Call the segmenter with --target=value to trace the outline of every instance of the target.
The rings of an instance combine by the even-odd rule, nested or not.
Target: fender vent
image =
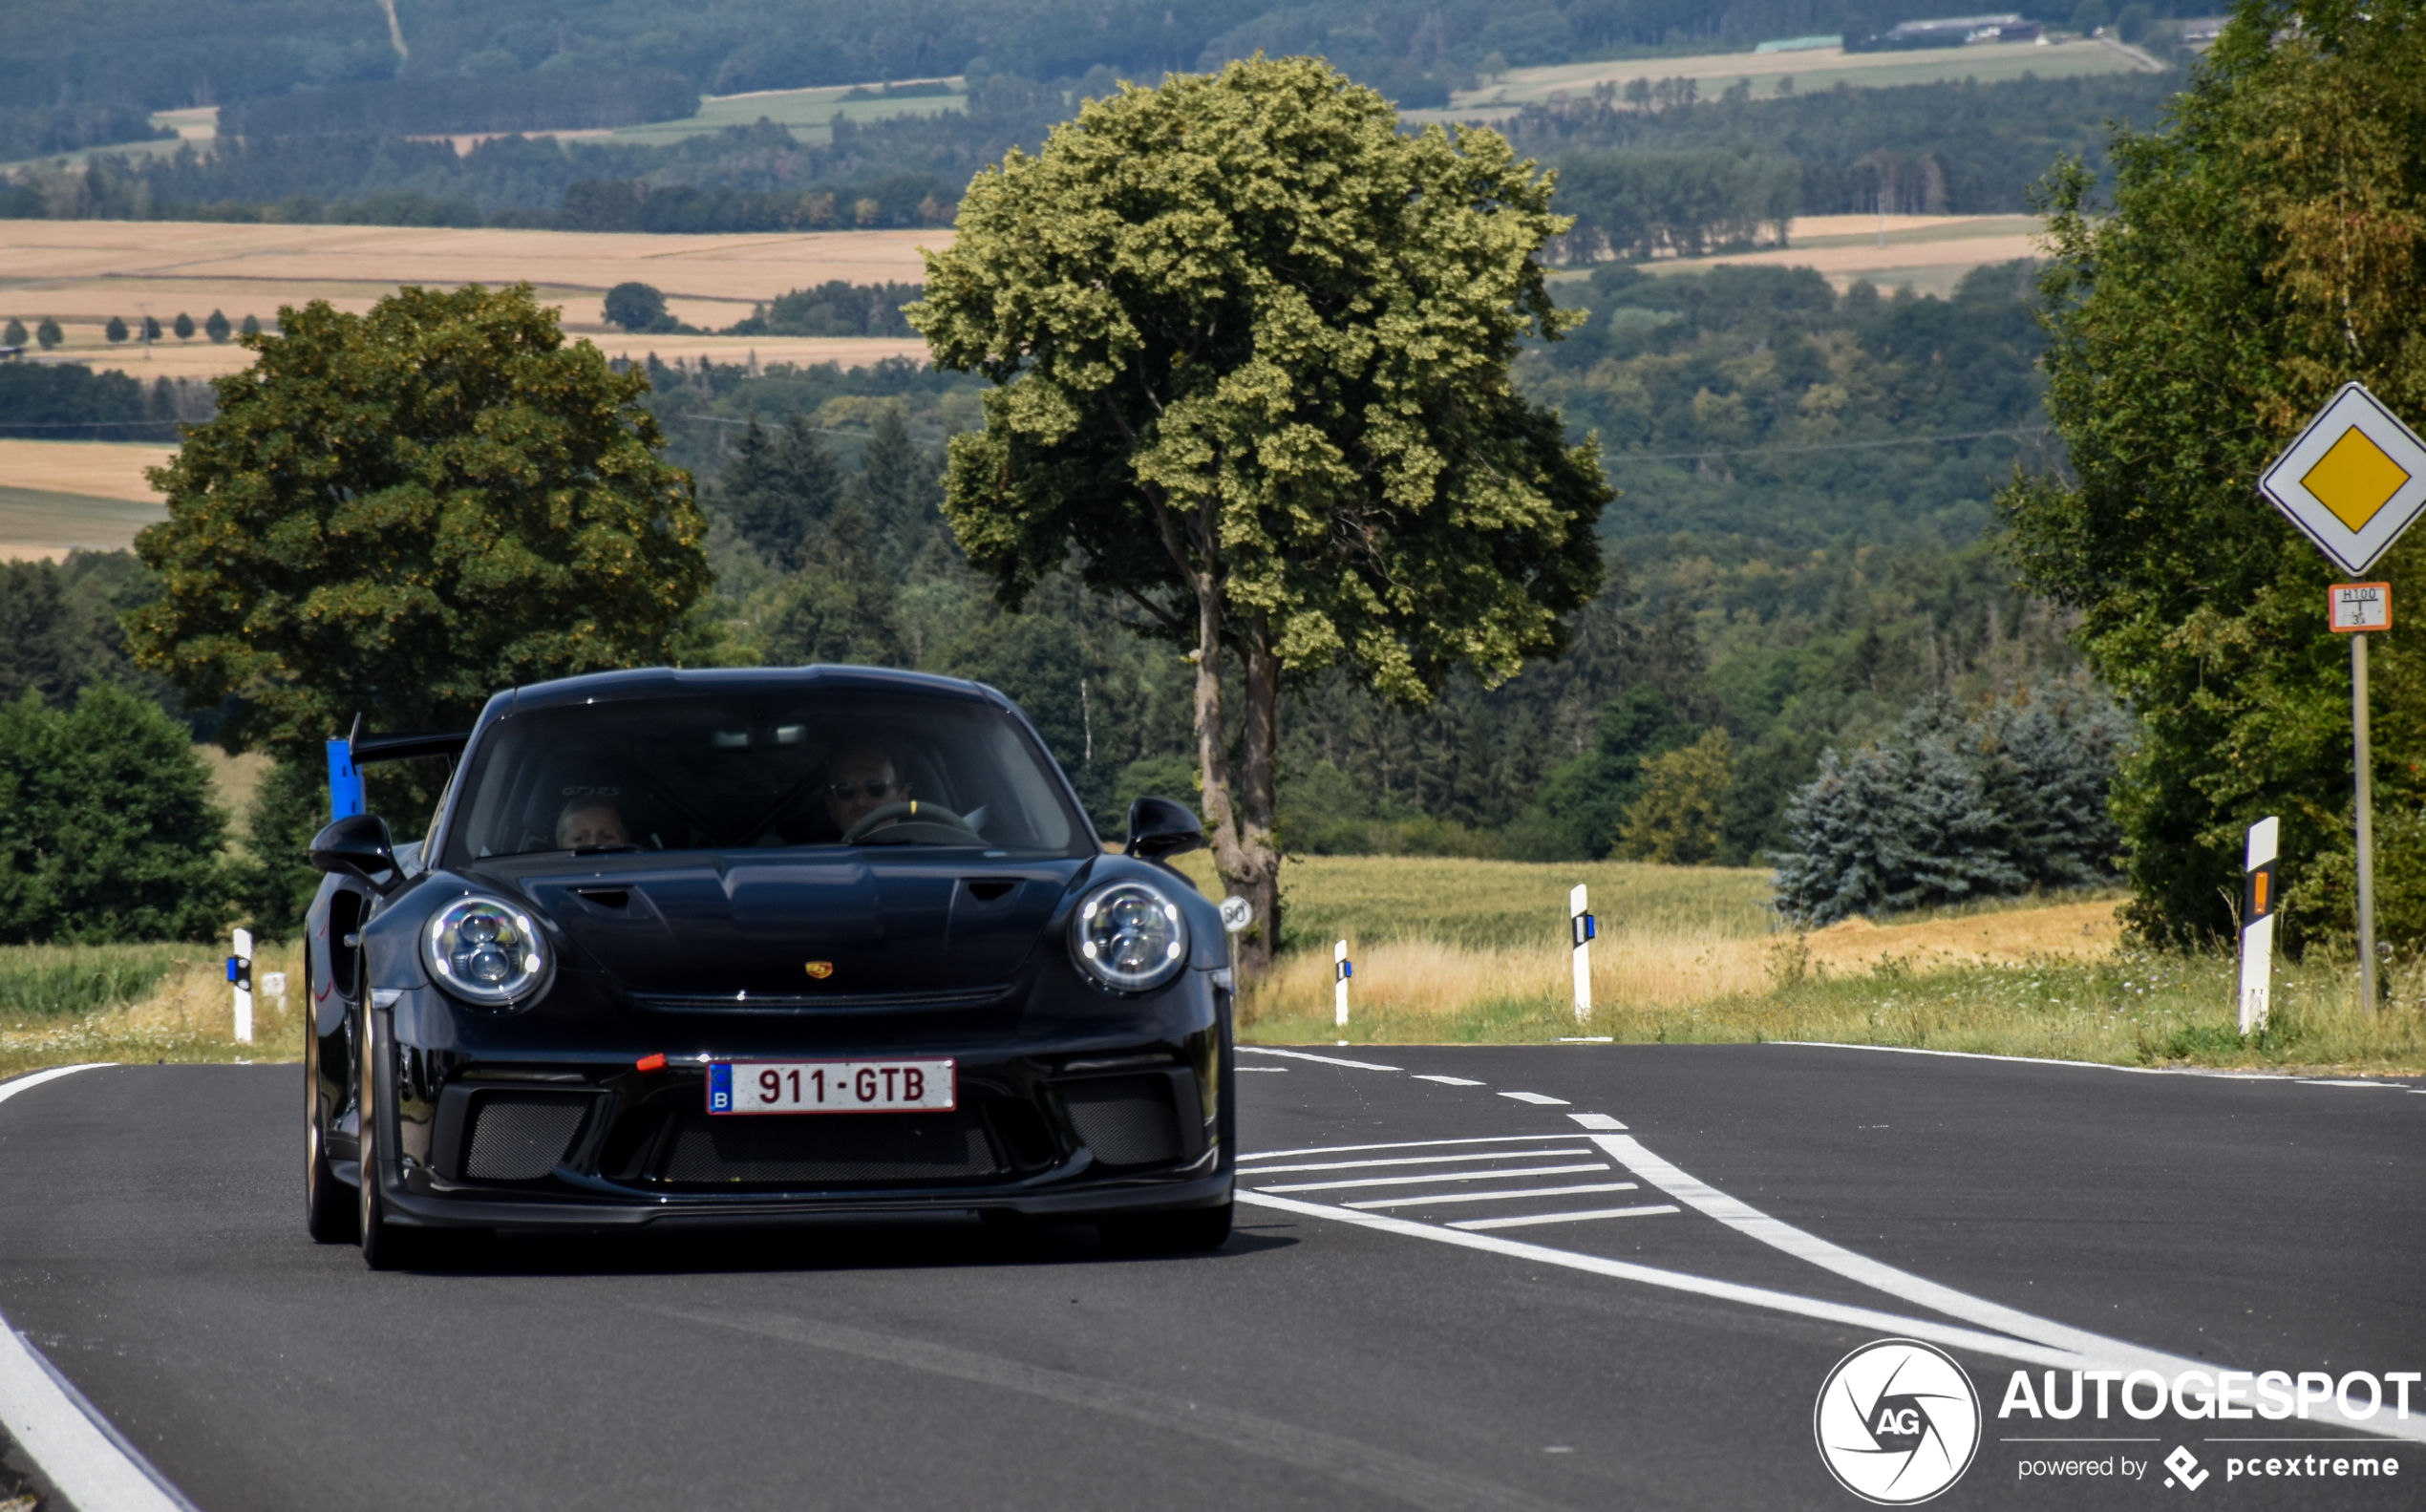
[[[492,1093],[481,1099],[476,1109],[463,1175],[471,1180],[527,1181],[546,1177],[561,1162],[579,1129],[590,1099],[558,1095],[524,1093]]]
[[[1179,1130],[1171,1099],[1171,1081],[1167,1075],[1103,1078],[1063,1083],[1059,1090],[1078,1136],[1106,1165],[1139,1165],[1166,1162],[1179,1159],[1181,1153]]]

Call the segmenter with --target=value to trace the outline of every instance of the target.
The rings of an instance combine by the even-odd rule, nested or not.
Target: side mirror
[[[384,895],[402,880],[388,826],[382,819],[370,815],[354,815],[335,820],[313,837],[308,853],[310,863],[321,871],[355,877]]]
[[[1199,819],[1191,810],[1177,801],[1158,797],[1141,797],[1132,803],[1128,817],[1128,840],[1124,848],[1126,855],[1158,862],[1202,847],[1207,842]]]

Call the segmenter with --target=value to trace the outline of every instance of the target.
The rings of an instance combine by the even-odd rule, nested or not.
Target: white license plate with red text
[[[899,1111],[949,1111],[956,1107],[955,1061],[948,1059],[713,1062],[708,1067],[708,1113],[713,1114],[801,1114]]]

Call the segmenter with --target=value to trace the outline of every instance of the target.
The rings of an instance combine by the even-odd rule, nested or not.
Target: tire
[[[1219,1248],[1229,1237],[1235,1204],[1227,1202],[1217,1207],[1104,1219],[1097,1223],[1098,1235],[1106,1247],[1117,1252],[1135,1254],[1167,1254],[1203,1252]]]
[[[493,1251],[496,1229],[476,1227],[434,1229],[403,1226],[387,1218],[376,1174],[376,1137],[374,1064],[370,1048],[376,1029],[366,1021],[363,1037],[366,1048],[362,1074],[360,1151],[362,1179],[356,1194],[357,1229],[365,1264],[372,1270],[469,1267],[485,1264]]]
[[[307,1130],[306,1226],[310,1239],[321,1244],[349,1244],[357,1238],[358,1197],[337,1179],[329,1163],[323,1142],[324,1124],[320,1105],[317,1026],[306,1024]]]

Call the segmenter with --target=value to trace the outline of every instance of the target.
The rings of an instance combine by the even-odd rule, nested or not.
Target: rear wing
[[[358,717],[353,734],[345,737],[332,737],[326,742],[332,820],[366,812],[360,767],[373,763],[444,756],[451,764],[459,756],[470,739],[470,732],[362,735]]]

